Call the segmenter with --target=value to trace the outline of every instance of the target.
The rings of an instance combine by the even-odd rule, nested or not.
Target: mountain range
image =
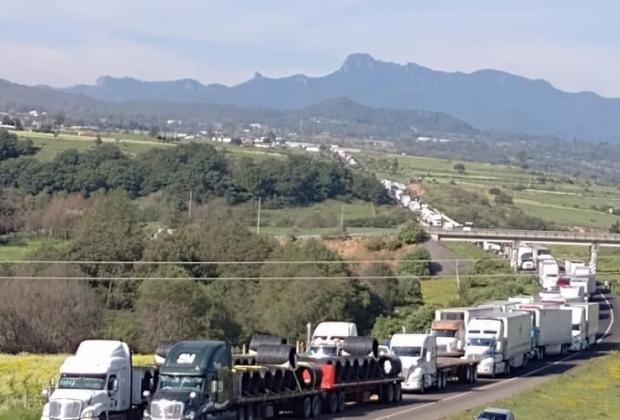
[[[64,95],[58,99],[68,104],[78,101],[79,106],[96,109],[107,103],[123,104],[147,102],[165,104],[215,104],[246,108],[259,108],[267,110],[292,111],[310,108],[314,105],[338,98],[345,98],[367,107],[389,110],[421,110],[450,115],[470,126],[483,130],[541,135],[554,135],[566,138],[620,143],[620,99],[603,97],[591,92],[571,93],[559,90],[546,81],[534,80],[495,70],[481,70],[470,73],[438,71],[412,63],[402,65],[377,60],[367,54],[351,54],[336,71],[320,77],[297,75],[281,78],[269,78],[257,73],[250,80],[231,87],[220,84],[205,84],[189,79],[171,81],[151,82],[128,78],[100,77],[94,85],[78,85],[60,90],[42,87],[32,87],[49,100],[52,91]],[[6,96],[0,82],[0,104],[6,103]]]

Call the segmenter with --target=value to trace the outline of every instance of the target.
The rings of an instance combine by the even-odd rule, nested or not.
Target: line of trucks
[[[343,411],[349,402],[361,403],[376,400],[386,405],[401,401],[403,391],[422,392],[430,388],[442,390],[450,383],[475,383],[480,375],[493,377],[527,365],[529,361],[585,349],[595,343],[599,319],[598,302],[561,302],[559,293],[556,300],[549,300],[550,293],[541,293],[539,297],[521,296],[486,303],[475,307],[438,309],[429,331],[422,333],[401,333],[393,335],[386,346],[380,346],[376,339],[358,336],[355,324],[347,322],[323,322],[318,325],[311,336],[307,352],[299,354],[280,337],[256,334],[250,342],[248,353],[235,354],[227,343],[220,341],[184,341],[162,344],[156,349],[154,366],[134,367],[129,346],[121,341],[88,340],[81,343],[75,353],[62,363],[58,382],[42,392],[46,400],[40,420],[64,420],[93,419],[104,420],[261,419],[281,415],[315,419],[323,413],[335,414]]]

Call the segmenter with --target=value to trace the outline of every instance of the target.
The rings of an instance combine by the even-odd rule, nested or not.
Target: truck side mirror
[[[41,397],[46,403],[49,399],[50,394],[49,389],[46,388],[41,391]]]

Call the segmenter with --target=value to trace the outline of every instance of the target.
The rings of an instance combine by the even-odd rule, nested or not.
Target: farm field
[[[513,411],[517,419],[606,419],[616,418],[620,408],[620,399],[617,395],[620,391],[620,353],[614,352],[609,355],[593,359],[539,386],[508,399],[494,402],[486,406],[507,408]],[[479,407],[449,418],[449,420],[460,420],[471,419],[485,407]]]
[[[91,136],[62,133],[56,137],[51,133],[44,133],[20,131],[13,132],[23,138],[30,138],[33,142],[40,150],[35,156],[42,161],[51,161],[58,153],[68,149],[75,149],[82,152],[95,146],[95,137]],[[132,155],[138,155],[154,148],[176,147],[174,143],[167,143],[151,138],[129,134],[125,134],[112,136],[103,134],[101,139],[105,143],[115,144],[122,152]],[[214,145],[217,149],[225,151],[236,157],[250,157],[256,159],[264,159],[271,158],[282,159],[287,154],[246,147],[209,143]]]
[[[436,199],[448,194],[452,186],[457,185],[466,190],[483,194],[492,199],[488,189],[498,188],[513,197],[515,206],[528,215],[538,217],[561,228],[580,228],[606,230],[619,218],[607,211],[611,208],[620,208],[620,189],[609,186],[597,185],[587,180],[554,174],[535,173],[513,166],[476,162],[472,162],[406,155],[360,153],[359,158],[364,166],[376,173],[378,177],[391,179],[406,183],[414,181],[421,183],[430,204]],[[460,162],[465,166],[465,171],[457,171],[454,166]],[[393,168],[396,160],[398,168]]]

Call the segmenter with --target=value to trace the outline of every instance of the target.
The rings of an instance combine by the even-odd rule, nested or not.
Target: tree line
[[[0,130],[0,186],[18,188],[30,194],[63,192],[89,195],[97,191],[125,190],[131,198],[147,196],[158,191],[165,191],[182,207],[187,201],[190,189],[197,203],[203,203],[214,197],[223,197],[233,204],[260,197],[280,205],[304,205],[338,197],[356,198],[377,203],[387,203],[389,199],[381,185],[372,175],[345,167],[337,160],[323,157],[311,158],[307,156],[291,155],[283,159],[272,159],[257,162],[250,159],[233,159],[209,145],[192,143],[164,149],[154,149],[136,158],[126,155],[113,144],[101,144],[82,153],[72,149],[61,152],[50,162],[42,162],[30,156],[34,151],[31,142],[18,140],[14,135]]]

